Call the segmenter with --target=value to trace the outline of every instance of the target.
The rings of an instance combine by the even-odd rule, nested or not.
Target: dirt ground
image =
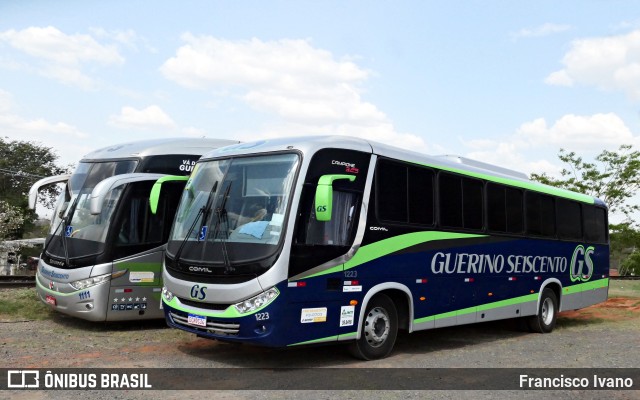
[[[225,367],[356,367],[364,363],[350,357],[340,345],[274,350],[245,345],[230,344],[199,338],[183,331],[167,328],[163,321],[152,321],[125,323],[93,323],[76,319],[57,313],[51,313],[48,319],[37,321],[5,321],[0,324],[0,353],[7,368],[114,367]],[[607,302],[580,310],[561,313],[558,318],[556,330],[549,335],[532,334],[520,331],[517,321],[502,321],[424,331],[399,335],[394,352],[388,359],[365,363],[367,367],[413,367],[418,366],[441,367],[492,367],[499,361],[499,366],[510,367],[526,364],[530,367],[546,367],[549,359],[557,359],[556,366],[579,367],[637,367],[640,354],[640,298],[610,298]],[[582,346],[593,346],[588,355],[577,349],[576,337]],[[532,354],[524,360],[518,355],[528,353]]]
[[[51,312],[47,319],[36,321],[0,321],[0,354],[5,368],[195,368],[199,370],[238,368],[296,369],[301,368],[417,368],[426,369],[449,368],[512,368],[519,369],[550,367],[563,369],[570,368],[638,368],[640,364],[640,298],[612,297],[605,303],[580,310],[560,313],[554,332],[546,335],[523,332],[518,321],[501,321],[432,330],[399,335],[394,352],[386,359],[368,362],[353,359],[342,346],[336,345],[275,350],[245,345],[228,344],[200,338],[182,331],[167,328],[163,321],[99,324],[79,320]],[[0,391],[0,397],[20,400],[41,399],[101,400],[122,399],[174,399],[195,398],[238,399],[358,399],[365,396],[371,399],[472,399],[517,398],[526,400],[543,398],[564,399],[640,399],[640,391],[500,391],[476,390],[472,391],[346,390],[222,390],[206,391],[66,390],[62,391]]]

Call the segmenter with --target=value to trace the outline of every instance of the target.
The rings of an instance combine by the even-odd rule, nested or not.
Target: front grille
[[[227,309],[231,304],[218,304],[199,302],[186,299],[178,297],[179,301],[183,304],[193,307],[211,310],[218,311],[223,311]]]
[[[212,321],[210,317],[207,317],[207,326],[205,327],[194,325],[188,323],[188,318],[173,311],[169,312],[173,321],[177,324],[196,330],[213,334],[224,336],[236,336],[239,334],[240,324],[224,323]]]

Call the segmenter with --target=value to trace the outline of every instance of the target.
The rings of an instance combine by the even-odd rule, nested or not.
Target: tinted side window
[[[462,192],[461,177],[444,173],[440,173],[438,177],[439,187],[439,195],[440,225],[447,227],[463,227],[462,208]]]
[[[504,188],[491,183],[487,185],[487,215],[488,219],[487,221],[489,230],[499,232],[506,232],[507,219],[506,216],[505,197]]]
[[[554,199],[549,196],[534,192],[527,192],[525,198],[525,215],[527,231],[528,234],[540,236],[551,237],[555,236],[555,210]]]
[[[523,195],[521,190],[489,183],[487,186],[487,208],[488,226],[490,230],[498,232],[503,232],[521,234],[524,229],[524,220]]]
[[[425,225],[434,225],[434,174],[432,170],[400,163],[381,160],[376,171],[376,185],[377,215],[380,220],[401,223],[407,223]]]
[[[440,224],[445,227],[475,229],[479,230],[482,229],[483,199],[483,185],[481,181],[462,177],[446,173],[439,173],[439,179]]]
[[[462,178],[463,194],[463,224],[465,228],[470,229],[481,230],[483,226],[483,185],[482,181],[472,179]]]
[[[605,243],[607,240],[607,233],[608,233],[606,217],[606,209],[598,208],[588,205],[582,205],[583,216],[584,236],[587,241],[592,242]]]
[[[522,191],[514,188],[505,188],[506,200],[506,206],[507,232],[512,233],[522,233],[524,230],[524,219],[523,196]]]
[[[408,222],[407,199],[407,167],[398,163],[384,161],[380,161],[376,173],[376,193],[378,217],[382,221]]]
[[[564,239],[582,239],[582,220],[580,203],[564,199],[557,199],[556,203],[557,207],[557,230],[559,238]]]
[[[416,167],[409,167],[409,222],[412,223],[426,225],[433,225],[434,221],[434,172],[428,169]]]

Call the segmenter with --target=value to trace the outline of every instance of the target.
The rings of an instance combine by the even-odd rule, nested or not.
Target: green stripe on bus
[[[212,317],[219,318],[237,318],[244,317],[255,314],[259,312],[274,302],[280,294],[278,291],[278,294],[268,302],[260,307],[250,312],[244,313],[241,314],[233,305],[228,306],[223,312],[209,312],[200,308],[195,311],[191,310],[179,304],[175,295],[170,302],[167,302],[163,295],[161,300],[166,304],[172,308],[188,313],[196,314],[202,316]]]
[[[438,165],[418,162],[414,162],[414,164],[421,165],[437,169],[448,171],[489,181],[538,192],[591,204],[595,204],[595,199],[591,196],[563,189],[553,187],[534,182],[528,182],[512,179],[500,177],[454,168]]]
[[[169,303],[163,296],[161,301],[166,304],[170,307],[181,311],[190,314],[188,313],[204,316],[220,318],[238,318],[243,317],[247,315],[251,315],[253,313],[241,314],[237,311],[233,305],[228,307],[224,312],[219,313],[209,312],[203,309],[191,310],[179,305],[175,296]],[[259,309],[254,311],[256,312],[260,310]]]
[[[301,342],[290,344],[286,346],[294,346],[310,344],[326,342],[333,341],[337,341],[341,339],[355,339],[357,336],[357,332],[352,332],[350,333],[343,334],[327,337]]]
[[[337,335],[333,336],[317,339],[301,342],[290,344],[286,346],[294,346],[310,344],[325,342],[332,341],[337,341],[339,336],[342,336],[340,335]]]
[[[487,237],[487,235],[469,234],[432,231],[424,231],[405,234],[382,240],[359,248],[354,256],[348,262],[303,278],[305,279],[337,272],[355,267],[368,262],[410,247],[423,243],[433,241]]]

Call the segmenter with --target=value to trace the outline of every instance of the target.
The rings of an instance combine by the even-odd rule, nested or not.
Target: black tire
[[[528,324],[531,332],[544,333],[550,333],[555,327],[558,310],[558,300],[554,291],[549,288],[545,288],[542,293],[538,310],[537,315],[529,317]]]
[[[383,294],[380,294],[373,297],[368,304],[361,328],[361,337],[349,346],[350,353],[355,357],[364,360],[372,360],[384,358],[390,354],[396,341],[398,330],[398,314],[394,303],[389,297]]]

